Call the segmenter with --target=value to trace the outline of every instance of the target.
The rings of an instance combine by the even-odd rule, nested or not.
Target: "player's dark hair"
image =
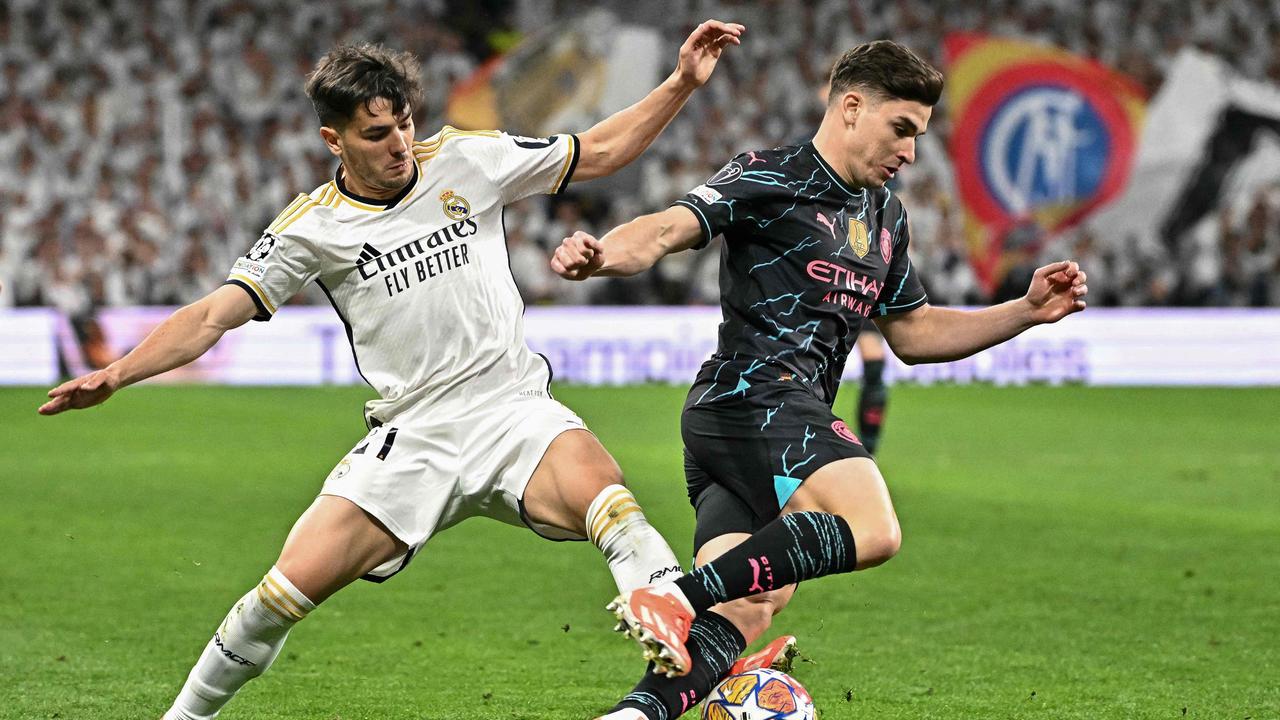
[[[828,102],[832,102],[851,89],[857,88],[883,99],[887,97],[918,102],[931,107],[939,101],[943,86],[943,76],[940,72],[903,45],[889,40],[878,40],[857,46],[845,52],[835,64],[831,72]]]
[[[322,125],[339,129],[353,119],[360,104],[369,110],[370,103],[379,97],[391,102],[393,114],[398,116],[407,109],[411,112],[422,105],[423,92],[419,76],[421,66],[416,57],[408,51],[395,52],[381,45],[364,43],[356,45],[340,45],[321,58],[307,78],[305,90]]]

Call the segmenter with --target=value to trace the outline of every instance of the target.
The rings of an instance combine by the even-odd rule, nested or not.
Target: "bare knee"
[[[712,610],[730,620],[739,630],[749,644],[764,634],[771,625],[773,616],[782,610],[790,600],[796,587],[792,585],[781,589],[746,597],[716,606]]]
[[[375,518],[345,498],[321,495],[299,519],[290,533],[274,566],[313,604],[318,605],[338,590],[385,562],[408,552],[408,547]]]
[[[881,565],[896,555],[900,550],[902,538],[901,529],[896,517],[891,513],[886,517],[877,519],[869,522],[864,520],[859,527],[852,527],[854,537],[857,562],[856,569],[860,570]]]

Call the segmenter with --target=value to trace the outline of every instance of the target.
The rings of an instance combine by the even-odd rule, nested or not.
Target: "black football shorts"
[[[872,457],[843,420],[799,381],[781,373],[779,379],[760,382],[729,396],[705,401],[707,386],[704,382],[693,385],[683,410],[681,426],[688,493],[696,512],[695,553],[708,540],[727,533],[753,533],[778,516],[793,492],[810,474],[830,463],[847,458]]]

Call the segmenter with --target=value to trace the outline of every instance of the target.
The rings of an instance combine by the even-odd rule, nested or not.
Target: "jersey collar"
[[[809,150],[822,168],[839,187],[852,197],[861,197],[865,194],[865,189],[855,189],[844,181],[835,170],[821,155],[817,150],[812,141],[805,143],[805,147]]]

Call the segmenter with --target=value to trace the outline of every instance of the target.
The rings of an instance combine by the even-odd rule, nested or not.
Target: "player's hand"
[[[565,238],[554,253],[550,263],[551,269],[563,278],[576,281],[585,280],[601,268],[605,262],[604,248],[601,242],[591,235],[578,230],[570,237]]]
[[[715,20],[707,20],[698,26],[680,48],[676,75],[683,82],[695,88],[703,85],[711,75],[724,48],[730,44],[737,45],[741,44],[740,36],[745,30],[745,26],[734,23],[726,23]]]
[[[1075,261],[1061,261],[1038,268],[1035,272],[1025,298],[1031,307],[1032,319],[1037,324],[1054,322],[1068,315],[1086,309],[1086,303],[1084,299],[1087,294],[1086,275]]]
[[[104,369],[96,371],[66,382],[48,392],[49,401],[40,406],[38,412],[43,415],[55,415],[67,410],[88,408],[105,402],[119,387],[118,381],[110,371]]]

